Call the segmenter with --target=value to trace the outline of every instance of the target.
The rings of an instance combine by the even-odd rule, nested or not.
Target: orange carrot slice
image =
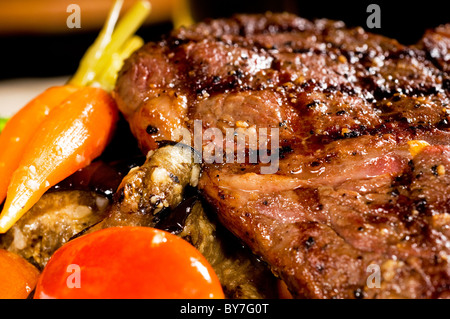
[[[25,148],[17,169],[12,176],[3,210],[0,216],[0,233],[4,233],[26,212],[33,206],[48,189],[81,168],[87,166],[90,162],[101,154],[112,136],[118,116],[117,106],[111,95],[101,88],[84,87],[79,89],[67,99],[53,109],[43,122],[35,130],[34,135]]]
[[[72,94],[79,89],[77,86],[69,85],[51,87],[36,97],[14,115],[6,124],[0,135],[0,204],[5,199],[8,186],[10,182],[13,172],[17,169],[20,160],[27,146],[29,141],[33,136],[37,128],[50,113],[53,108],[60,104]]]

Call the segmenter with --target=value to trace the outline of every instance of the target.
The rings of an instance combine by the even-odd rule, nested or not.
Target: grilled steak
[[[203,163],[199,188],[224,225],[270,265],[273,272],[284,280],[295,298],[434,298],[450,296],[450,266],[447,260],[450,255],[450,67],[448,58],[450,25],[428,31],[416,46],[405,46],[392,39],[366,32],[361,28],[348,28],[341,22],[322,20],[308,21],[291,14],[268,14],[262,15],[237,15],[228,19],[211,20],[174,31],[158,43],[148,43],[128,59],[119,76],[114,93],[119,106],[144,152],[157,148],[160,140],[177,140],[176,130],[183,128],[194,134],[195,120],[201,120],[203,132],[213,127],[223,132],[245,128],[279,130],[278,172],[262,175],[263,162]],[[246,144],[248,153],[261,151]]]

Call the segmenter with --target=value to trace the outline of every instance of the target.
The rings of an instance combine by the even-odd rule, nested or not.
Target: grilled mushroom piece
[[[64,191],[50,192],[45,194],[10,230],[0,237],[0,247],[7,250],[18,254],[25,258],[40,269],[44,268],[48,261],[55,251],[67,242],[75,235],[84,229],[99,222],[103,217],[109,202],[107,197],[97,193],[89,191],[75,190],[66,190]]]
[[[159,213],[165,208],[169,207],[174,208],[182,201],[184,189],[187,185],[196,186],[198,182],[200,171],[200,165],[194,161],[194,153],[191,148],[182,144],[176,144],[174,145],[166,145],[148,153],[146,161],[142,166],[132,168],[129,172],[123,179],[116,192],[113,198],[113,203],[109,209],[107,217],[98,224],[86,231],[91,232],[104,228],[119,226],[154,226],[158,219]]]

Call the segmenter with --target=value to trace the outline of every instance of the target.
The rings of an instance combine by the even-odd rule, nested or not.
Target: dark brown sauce
[[[178,206],[173,209],[167,208],[162,211],[158,216],[158,220],[155,226],[156,228],[167,231],[174,234],[178,234],[182,232],[185,226],[187,217],[188,217],[197,201],[199,201],[199,196],[196,189],[188,186],[185,192],[185,195],[183,200]]]

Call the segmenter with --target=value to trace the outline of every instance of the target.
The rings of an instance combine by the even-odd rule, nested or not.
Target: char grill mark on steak
[[[176,88],[184,94],[188,105],[197,105],[205,97],[263,90],[275,91],[283,101],[284,106],[298,107],[305,93],[328,95],[327,101],[345,98],[360,99],[360,102],[350,103],[346,106],[355,110],[362,107],[366,112],[340,118],[342,125],[336,126],[330,120],[330,125],[324,128],[319,122],[307,132],[316,131],[321,135],[333,135],[335,139],[340,137],[339,129],[348,128],[353,132],[349,137],[364,134],[366,129],[378,128],[380,111],[373,103],[394,100],[400,94],[434,97],[440,102],[446,91],[442,88],[448,80],[427,60],[424,51],[403,46],[392,40],[379,36],[366,34],[360,29],[343,29],[340,23],[306,22],[299,18],[289,18],[281,29],[294,30],[297,25],[303,32],[279,33],[274,29],[268,33],[264,33],[262,27],[273,26],[274,22],[257,23],[242,35],[240,22],[242,17],[220,23],[222,28],[202,24],[192,29],[182,29],[160,44],[156,52],[165,57],[164,62],[147,61],[145,75],[149,73],[161,76],[160,71],[171,67],[164,76],[165,81],[157,81],[153,78],[136,86],[140,86],[141,101],[148,97],[166,93],[157,89],[163,86]],[[402,116],[393,120],[409,124],[421,121]],[[123,105],[132,110],[138,106],[138,102],[125,100]],[[383,117],[385,122],[392,122],[388,109]],[[129,100],[130,93],[123,92],[118,96]],[[440,113],[439,121],[446,125],[445,114]],[[138,64],[132,65],[131,72],[143,68]],[[151,63],[159,66],[155,72],[148,67]],[[161,134],[161,139],[171,139],[167,135]],[[148,90],[148,86],[156,86],[157,90]],[[196,111],[190,112],[193,117],[197,115]],[[417,125],[427,125],[426,121]],[[150,48],[142,52],[155,50]],[[323,115],[331,116],[329,112]],[[228,22],[231,26],[226,28]]]
[[[172,139],[171,133],[178,127],[192,129],[194,119],[202,120],[203,128],[216,127],[224,132],[239,121],[258,128],[279,127],[281,152],[278,173],[270,175],[259,175],[261,164],[204,164],[199,186],[206,199],[216,210],[222,223],[242,240],[282,278],[296,297],[327,298],[387,298],[391,297],[430,298],[450,295],[450,273],[447,258],[450,253],[449,143],[450,78],[448,72],[448,25],[428,32],[417,46],[405,46],[392,39],[364,32],[362,28],[346,28],[343,23],[326,20],[309,21],[289,14],[266,14],[262,15],[238,15],[228,19],[211,20],[174,31],[159,43],[146,45],[127,61],[119,76],[114,94],[144,152],[156,148],[158,141]],[[367,267],[372,264],[379,265],[381,273],[381,288],[369,288],[366,281],[370,273]],[[408,140],[426,140],[430,145],[414,157],[409,153]],[[145,131],[148,126],[158,129],[154,135]]]

